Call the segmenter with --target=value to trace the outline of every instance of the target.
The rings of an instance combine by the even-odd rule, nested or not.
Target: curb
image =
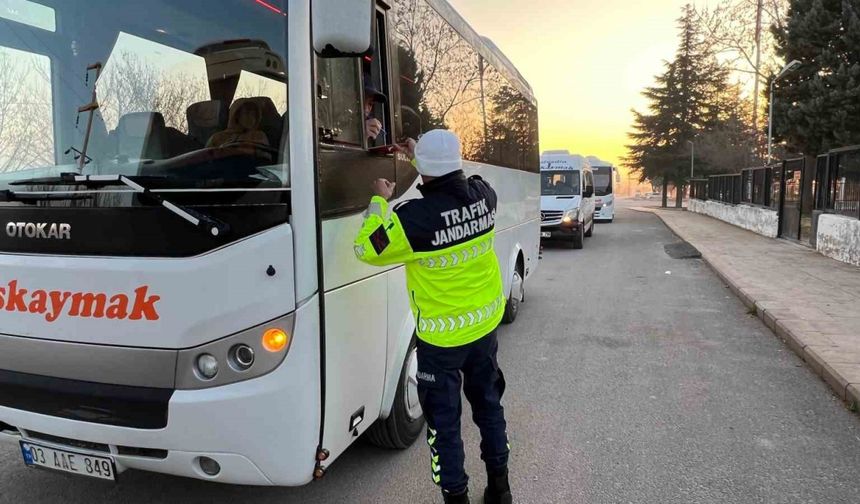
[[[752,312],[780,339],[799,357],[805,362],[810,369],[827,383],[838,397],[843,400],[851,411],[860,413],[860,384],[850,384],[844,376],[835,369],[808,344],[785,322],[764,307],[754,297],[744,290],[732,276],[715,264],[708,256],[708,252],[702,250],[697,247],[705,263],[729,288],[736,297]],[[672,224],[662,217],[659,211],[644,208],[636,211],[642,211],[654,214],[679,238],[684,239],[681,232]]]

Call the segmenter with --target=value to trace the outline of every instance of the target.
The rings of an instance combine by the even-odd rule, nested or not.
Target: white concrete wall
[[[840,215],[828,214],[821,214],[818,222],[816,247],[821,254],[854,265],[860,266],[860,220]]]
[[[688,210],[697,213],[707,215],[767,237],[776,238],[778,234],[779,219],[777,211],[765,208],[746,205],[731,205],[711,200],[705,201],[691,199],[688,204]]]

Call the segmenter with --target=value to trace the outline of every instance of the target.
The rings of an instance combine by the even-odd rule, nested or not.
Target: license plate
[[[541,232],[541,238],[550,238],[551,236],[551,232]]]
[[[111,458],[94,456],[52,448],[27,442],[21,440],[20,444],[25,465],[32,467],[38,467],[111,481],[116,481],[116,471],[114,462]]]

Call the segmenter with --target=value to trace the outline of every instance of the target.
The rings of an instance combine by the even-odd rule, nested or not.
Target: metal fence
[[[745,169],[736,174],[713,175],[703,179],[691,180],[690,197],[699,200],[713,200],[731,204],[744,204],[770,208],[779,211],[782,203],[805,201],[811,194],[813,199],[810,205],[816,210],[860,218],[860,145],[833,150],[818,157],[814,170],[808,179],[802,174],[811,167],[805,166],[805,158],[789,159],[777,165]]]
[[[741,203],[766,207],[770,207],[773,200],[773,175],[774,169],[771,167],[748,168],[741,171],[742,186]]]
[[[690,197],[694,199],[703,200],[703,201],[708,199],[708,187],[709,179],[692,179],[690,187]]]
[[[708,192],[708,199],[715,200],[730,204],[739,204],[741,200],[742,186],[741,174],[730,174],[728,175],[714,175],[709,177]]]
[[[860,218],[860,145],[833,150],[824,155],[818,157],[814,181],[815,187],[815,200],[816,208],[847,216]]]
[[[772,205],[774,189],[776,188],[778,198],[779,183],[774,184],[773,174],[775,170],[771,167],[761,167],[745,169],[738,174],[713,175],[705,179],[696,179],[691,182],[691,197],[700,200],[714,200],[732,204],[747,204],[767,207]]]

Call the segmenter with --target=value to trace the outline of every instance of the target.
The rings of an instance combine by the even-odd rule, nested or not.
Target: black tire
[[[593,219],[592,218],[591,224],[587,232],[585,232],[584,236],[587,237],[591,237],[593,234],[595,224],[595,220]]]
[[[388,449],[405,449],[411,446],[421,434],[425,423],[423,414],[415,420],[410,417],[406,403],[406,386],[410,360],[416,348],[417,341],[413,338],[402,367],[401,374],[391,412],[387,419],[378,419],[368,430],[366,434],[368,441],[377,446]]]
[[[501,322],[504,324],[511,324],[516,320],[519,310],[522,301],[515,296],[513,292],[511,292],[506,303],[504,314]],[[524,281],[522,278],[522,267],[518,261],[515,272],[515,276],[520,276],[521,296],[524,301],[524,292],[525,294]]]
[[[584,239],[584,232],[583,228],[584,224],[580,227],[578,232],[573,238],[570,243],[570,246],[574,249],[583,249]]]

